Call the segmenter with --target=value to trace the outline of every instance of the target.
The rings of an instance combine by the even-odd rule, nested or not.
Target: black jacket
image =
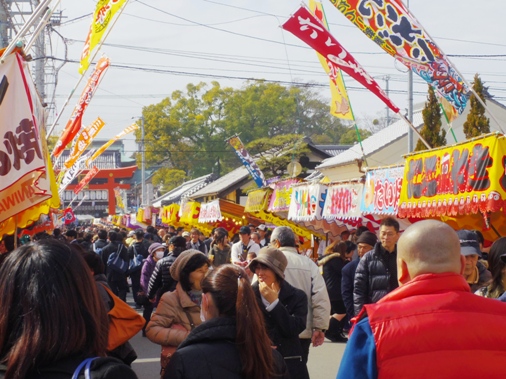
[[[236,328],[235,319],[221,317],[207,321],[195,328],[181,344],[171,359],[165,373],[164,379],[242,379],[240,357],[236,342]],[[278,351],[273,350],[274,362],[274,371],[281,374],[276,379],[288,379],[289,375],[282,358]]]
[[[92,379],[115,379],[119,378],[124,379],[137,379],[135,372],[128,366],[117,359],[111,357],[97,358],[92,362],[90,370]],[[26,376],[26,379],[70,379],[77,367],[84,359],[84,357],[71,357],[69,358],[63,359],[51,365],[39,369],[35,372]],[[0,364],[0,378],[4,378],[6,369],[6,366]],[[85,379],[84,368],[78,378],[81,379]]]
[[[332,254],[326,255],[321,258],[318,263],[319,266],[322,266],[323,270],[323,276],[326,286],[330,301],[341,301],[342,299],[341,289],[342,269],[348,262],[342,259],[338,253],[334,253]]]
[[[121,244],[120,257],[128,263],[129,263],[129,260],[127,248],[123,244],[117,241],[114,241],[105,246],[102,251],[102,261],[104,262],[105,270],[106,275],[108,280],[118,280],[127,277],[123,274],[118,273],[108,268],[107,263],[109,257],[113,252],[117,252],[119,249],[119,245]]]
[[[138,254],[142,255],[143,259],[147,259],[149,255],[149,253],[148,249],[150,245],[150,243],[146,240],[142,240],[141,242],[137,241],[132,243],[128,248],[128,255],[130,259],[134,259],[135,254],[134,251]]]
[[[375,303],[393,290],[398,287],[396,264],[397,251],[395,247],[394,252],[390,253],[383,248],[379,241],[371,251],[367,252],[361,259],[358,265],[355,273],[353,298],[355,315],[357,315],[365,304]]]
[[[282,281],[279,294],[278,293],[279,303],[268,313],[260,295],[259,285],[258,281],[252,285],[259,306],[263,313],[267,331],[273,345],[284,358],[292,379],[309,379],[309,376],[306,365],[302,360],[303,352],[298,335],[305,330],[308,310],[308,303],[306,294],[303,291],[292,286],[287,281]]]
[[[174,262],[181,252],[178,248],[177,250],[175,250],[169,255],[161,259],[157,262],[154,270],[151,276],[149,281],[148,294],[148,299],[153,299],[158,293],[161,298],[162,293],[169,292],[175,290],[177,283],[172,277],[170,273],[170,268]]]

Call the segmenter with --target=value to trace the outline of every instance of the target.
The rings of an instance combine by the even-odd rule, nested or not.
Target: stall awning
[[[404,173],[404,165],[400,166],[396,166],[367,170],[360,208],[362,214],[370,214],[396,216],[398,212],[398,206]]]
[[[506,178],[505,173],[506,139],[503,135],[495,134],[490,134],[480,138],[452,146],[409,155],[406,160],[399,206],[399,217],[418,217],[451,216],[491,212],[503,210],[506,199]]]

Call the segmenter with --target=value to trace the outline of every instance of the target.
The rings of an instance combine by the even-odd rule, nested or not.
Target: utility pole
[[[146,200],[146,193],[145,172],[145,143],[144,118],[145,117],[141,116],[141,148],[142,146],[141,155],[141,206],[145,206],[147,205]]]
[[[413,125],[413,73],[411,69],[409,69],[408,72],[408,113],[407,118]],[[408,153],[410,153],[414,150],[413,141],[413,131],[411,127],[408,127]],[[409,9],[409,0],[407,0],[407,6]]]
[[[384,79],[386,83],[386,94],[389,99],[389,82],[390,76],[388,75],[384,77]],[[390,110],[388,106],[386,108],[386,125],[387,127],[390,123]]]

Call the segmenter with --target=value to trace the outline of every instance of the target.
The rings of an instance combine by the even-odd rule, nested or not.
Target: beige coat
[[[158,306],[146,328],[146,335],[148,339],[155,343],[165,346],[178,346],[187,336],[191,330],[190,323],[184,309],[188,312],[195,326],[199,326],[202,322],[200,318],[200,307],[194,303],[178,282],[175,291],[166,293],[162,296]],[[174,328],[175,324],[183,326],[185,330],[182,328]]]

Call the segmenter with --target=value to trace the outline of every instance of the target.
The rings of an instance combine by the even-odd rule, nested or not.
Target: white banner
[[[221,221],[223,219],[220,208],[219,201],[218,199],[208,203],[202,203],[201,206],[198,222],[201,223],[212,223],[217,221]]]

